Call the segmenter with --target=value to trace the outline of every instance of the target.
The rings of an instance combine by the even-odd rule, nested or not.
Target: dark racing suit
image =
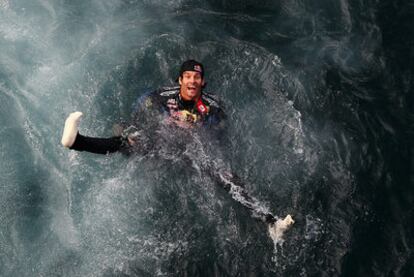
[[[130,127],[138,127],[147,125],[147,129],[156,129],[153,125],[166,120],[170,120],[185,126],[197,125],[216,130],[222,128],[223,122],[225,115],[219,104],[217,99],[213,95],[203,92],[200,98],[197,102],[183,100],[180,95],[179,91],[179,87],[169,87],[159,89],[141,97],[136,105],[132,121]],[[127,141],[127,132],[122,136],[116,136],[109,138],[98,138],[88,137],[78,134],[74,143],[69,149],[80,151],[85,151],[98,154],[105,154],[120,151],[128,151],[130,147]]]
[[[128,131],[121,136],[116,136],[109,138],[103,138],[87,137],[78,133],[75,141],[70,149],[81,151],[85,151],[100,154],[105,154],[118,151],[129,153],[135,150],[140,151],[147,146],[137,147],[131,146],[128,140],[131,134],[128,130],[138,130],[139,128],[146,133],[157,130],[160,123],[175,124],[184,128],[192,128],[196,126],[207,128],[210,133],[218,132],[220,134],[223,129],[225,115],[217,99],[213,95],[203,92],[200,98],[197,102],[189,101],[185,101],[181,98],[178,87],[160,89],[143,96],[139,99],[134,112],[131,125],[125,129]],[[234,199],[253,212],[255,216],[266,222],[271,223],[275,222],[275,217],[260,204],[255,198],[250,196],[245,189],[244,185],[238,177],[225,170],[219,170],[213,162],[203,165],[204,170],[214,178],[218,184],[231,194]],[[140,143],[142,137],[138,137],[137,142],[139,146],[149,145]]]

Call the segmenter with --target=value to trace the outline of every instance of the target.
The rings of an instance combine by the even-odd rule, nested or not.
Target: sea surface
[[[246,0],[242,1],[228,0],[0,0],[0,276],[371,276],[414,276],[414,167],[413,163],[414,119],[414,2],[395,0]],[[86,136],[111,137],[113,124],[129,121],[136,98],[157,87],[174,85],[180,65],[185,59],[197,59],[205,64],[207,90],[220,97],[227,115],[226,128],[218,143],[201,132],[186,137],[159,131],[161,145],[150,153],[127,156],[119,153],[104,156],[64,149],[60,144],[65,119],[73,110],[84,113],[79,129]],[[238,175],[261,206],[281,218],[291,213],[296,223],[275,243],[267,234],[267,228],[214,181],[212,170],[226,169]]]

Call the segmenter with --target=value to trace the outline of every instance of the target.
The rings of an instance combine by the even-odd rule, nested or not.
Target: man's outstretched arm
[[[217,172],[215,175],[217,181],[232,197],[232,198],[251,211],[253,215],[262,221],[271,224],[277,221],[277,218],[273,215],[256,199],[248,193],[240,177],[229,172]]]
[[[278,242],[282,240],[284,232],[290,228],[295,222],[289,213],[285,218],[279,218],[268,211],[262,206],[258,200],[248,194],[241,180],[238,176],[227,173],[218,173],[218,180],[221,185],[231,194],[232,198],[247,208],[258,218],[264,222],[268,224],[268,231],[270,236],[274,242]]]

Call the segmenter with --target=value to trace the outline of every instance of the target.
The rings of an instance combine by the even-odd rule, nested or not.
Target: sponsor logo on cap
[[[194,65],[194,70],[198,72],[202,72],[201,66],[199,65]]]

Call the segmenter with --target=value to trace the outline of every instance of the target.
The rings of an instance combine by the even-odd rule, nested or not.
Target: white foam
[[[9,1],[7,0],[0,0],[0,8],[3,9],[8,9],[9,7]]]

